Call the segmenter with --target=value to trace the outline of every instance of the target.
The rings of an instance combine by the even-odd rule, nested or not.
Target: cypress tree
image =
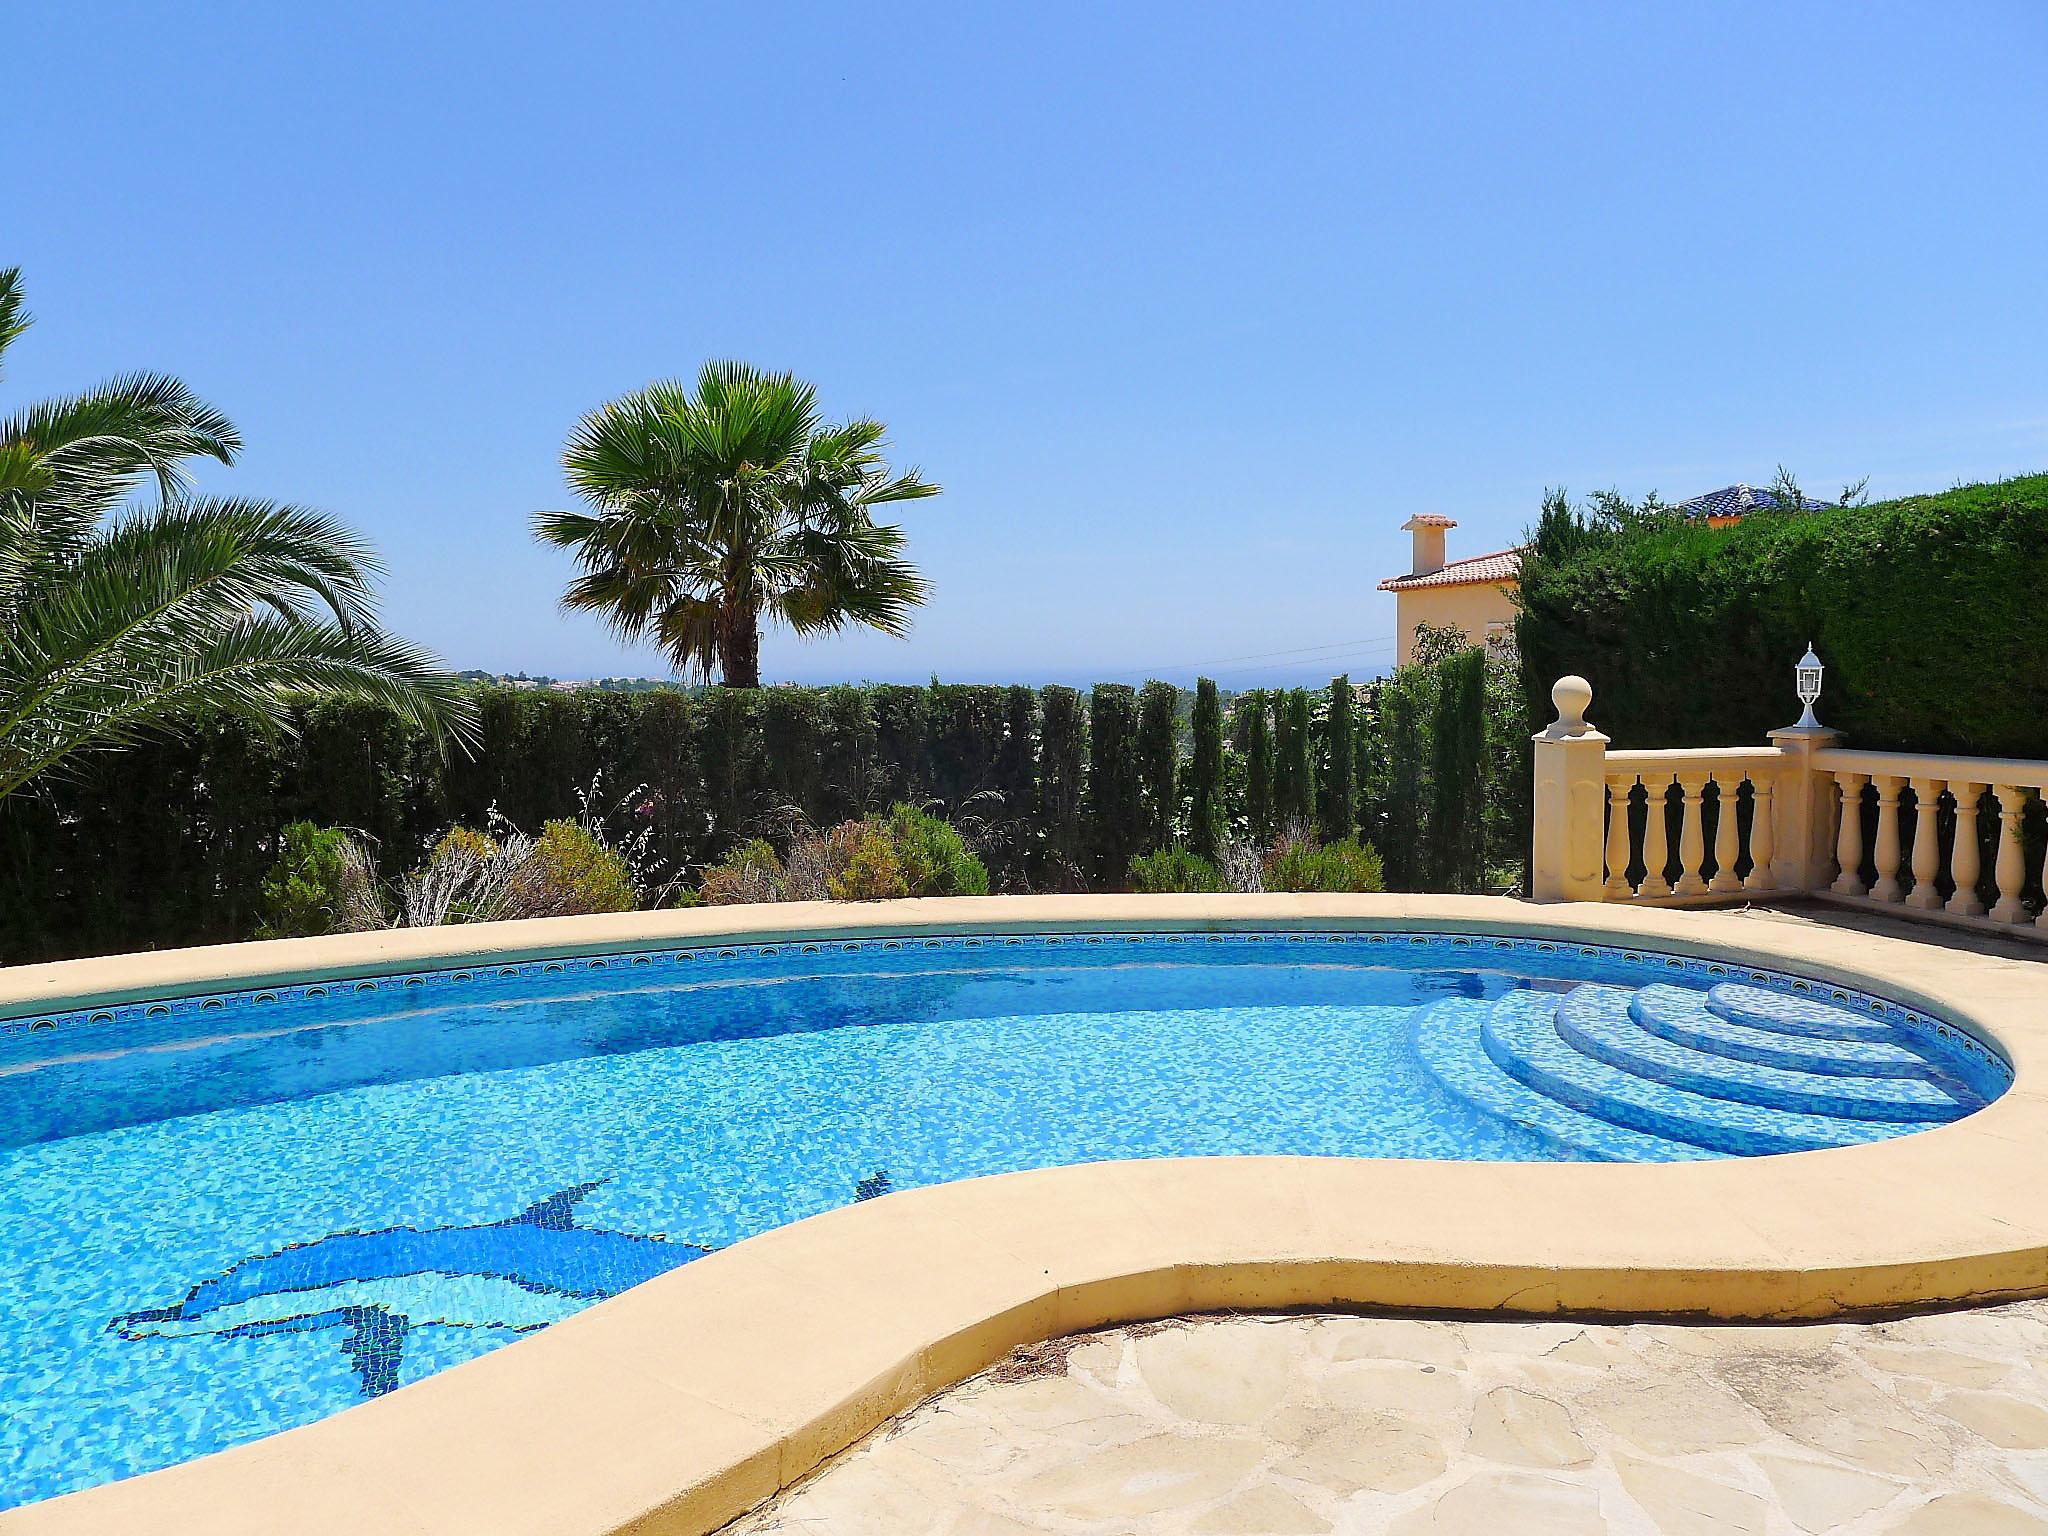
[[[1434,664],[1438,679],[1430,744],[1430,814],[1428,820],[1427,880],[1431,888],[1457,892],[1477,892],[1484,881],[1485,697],[1485,654],[1474,646]]]
[[[1177,721],[1178,691],[1172,684],[1149,680],[1140,692],[1136,747],[1142,794],[1142,852],[1168,847],[1175,842],[1177,768],[1178,764]]]
[[[1088,778],[1086,796],[1088,812],[1088,843],[1093,876],[1099,888],[1117,889],[1123,886],[1131,857],[1143,850],[1143,802],[1137,750],[1137,701],[1134,689],[1122,684],[1097,684],[1091,692],[1089,716]]]
[[[1384,686],[1380,694],[1382,730],[1386,770],[1381,850],[1387,890],[1408,892],[1422,889],[1423,779],[1423,720],[1420,682],[1426,669],[1411,667],[1399,670]]]
[[[1190,808],[1189,845],[1199,855],[1213,861],[1218,855],[1226,833],[1222,796],[1223,758],[1223,725],[1219,691],[1213,679],[1200,678],[1197,685],[1192,722],[1193,752],[1189,767]]]
[[[1326,736],[1326,762],[1321,784],[1322,839],[1335,842],[1354,835],[1357,828],[1356,792],[1354,762],[1353,695],[1348,675],[1339,675],[1330,683]]]
[[[1274,788],[1275,766],[1274,747],[1269,723],[1267,696],[1263,690],[1253,690],[1240,698],[1238,710],[1241,721],[1241,748],[1246,761],[1246,807],[1249,830],[1254,841],[1263,846],[1271,841],[1274,834]]]
[[[1055,685],[1044,688],[1042,700],[1041,748],[1039,757],[1038,806],[1042,842],[1036,852],[1038,883],[1042,888],[1064,890],[1078,888],[1082,881],[1081,815],[1085,734],[1079,694],[1075,689]]]
[[[1295,689],[1287,691],[1278,714],[1278,730],[1276,734],[1275,813],[1282,830],[1310,826],[1314,816],[1313,783],[1311,769],[1311,723],[1309,699],[1306,690]]]
[[[1028,686],[1012,685],[1005,692],[1002,740],[996,755],[992,786],[1003,801],[1001,815],[1011,821],[1029,818],[1033,810],[1036,785],[1039,703],[1037,694]]]

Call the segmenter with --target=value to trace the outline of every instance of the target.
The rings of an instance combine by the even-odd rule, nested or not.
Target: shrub
[[[1268,855],[1264,871],[1264,888],[1270,891],[1305,892],[1379,892],[1385,889],[1381,859],[1374,849],[1351,838],[1321,845],[1299,833],[1283,838]]]
[[[706,875],[703,898],[708,902],[779,900],[877,900],[901,897],[987,894],[988,871],[952,824],[909,805],[898,803],[887,817],[845,822],[821,832],[805,827],[793,835],[787,859],[777,861],[771,846],[757,839]]]
[[[300,821],[289,824],[281,831],[278,858],[261,885],[259,901],[261,915],[256,937],[267,938],[323,935],[357,926],[350,918],[367,904],[381,912],[374,885],[352,836],[341,829]]]
[[[895,845],[883,823],[858,823],[859,832],[846,868],[828,878],[828,891],[833,899],[843,901],[883,900],[910,895],[910,887]]]
[[[781,900],[783,872],[781,861],[772,846],[763,839],[755,838],[741,844],[704,872],[698,892],[702,903],[708,905],[746,904]]]
[[[1224,889],[1223,878],[1213,863],[1187,848],[1177,846],[1158,850],[1134,858],[1129,869],[1129,883],[1132,890],[1141,893],[1181,893],[1216,892]]]
[[[603,841],[593,830],[571,820],[546,821],[522,872],[519,884],[535,915],[579,915],[631,911],[637,908],[638,898],[626,857]]]
[[[989,889],[988,872],[980,859],[969,849],[959,831],[946,821],[906,804],[893,806],[887,832],[911,896],[986,895]]]

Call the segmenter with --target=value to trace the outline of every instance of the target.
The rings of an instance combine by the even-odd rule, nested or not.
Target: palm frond
[[[183,461],[200,456],[231,464],[242,443],[233,423],[174,378],[158,373],[121,376],[83,394],[36,404],[0,422],[0,443],[13,449],[9,460],[40,467],[33,493],[97,516],[111,510],[141,479],[154,476],[161,495],[172,498],[184,492]]]
[[[16,266],[0,270],[0,358],[4,358],[7,348],[31,324],[31,317],[25,309],[20,267]]]
[[[0,732],[0,799],[86,750],[123,746],[207,711],[241,714],[287,734],[292,728],[292,704],[307,694],[375,703],[436,738],[473,746],[477,734],[475,706],[466,689],[424,650],[375,630],[345,631],[337,624],[292,615],[248,615],[200,639],[186,651],[156,654],[153,664],[120,680],[75,678],[49,698],[31,723]]]

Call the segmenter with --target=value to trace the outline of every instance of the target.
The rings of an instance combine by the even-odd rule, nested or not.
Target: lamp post
[[[1795,728],[1799,730],[1818,730],[1822,727],[1814,712],[1814,705],[1821,695],[1824,666],[1816,654],[1810,641],[1806,652],[1795,665],[1796,692],[1805,709]]]
[[[1839,741],[1839,733],[1822,725],[1815,714],[1825,670],[1811,643],[1795,665],[1796,693],[1805,709],[1797,724],[1770,731],[1769,738],[1782,754],[1774,775],[1770,803],[1773,820],[1771,888],[1787,893],[1821,890],[1834,878],[1838,822],[1836,773],[1816,762],[1816,755]]]

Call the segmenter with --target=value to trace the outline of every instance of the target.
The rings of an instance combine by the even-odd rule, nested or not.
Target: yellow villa
[[[1412,535],[1411,572],[1382,580],[1378,589],[1397,595],[1398,665],[1412,661],[1418,625],[1456,628],[1471,642],[1497,643],[1510,635],[1516,614],[1515,593],[1519,585],[1522,551],[1515,547],[1447,562],[1446,535],[1457,521],[1438,513],[1419,513],[1401,526]],[[1787,505],[1778,491],[1738,483],[1679,502],[1672,511],[1716,529],[1732,526],[1751,512]],[[1822,510],[1830,504],[1803,496],[1797,510]]]
[[[1379,589],[1397,595],[1398,665],[1411,662],[1419,624],[1457,628],[1473,641],[1493,641],[1509,633],[1515,617],[1514,591],[1518,584],[1521,552],[1514,548],[1446,562],[1446,532],[1458,524],[1442,514],[1420,513],[1401,526],[1412,535],[1412,569],[1408,574],[1380,581]]]

